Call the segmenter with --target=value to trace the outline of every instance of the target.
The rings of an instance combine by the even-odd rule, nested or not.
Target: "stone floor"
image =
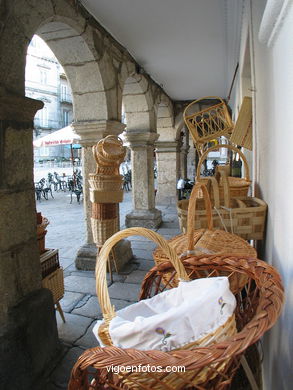
[[[59,248],[60,262],[64,269],[65,283],[65,296],[60,302],[66,318],[66,323],[62,322],[60,315],[56,312],[59,336],[61,341],[62,349],[46,379],[46,384],[41,386],[42,390],[62,390],[67,388],[68,381],[72,367],[78,357],[84,350],[98,345],[92,331],[95,322],[102,317],[96,294],[94,272],[76,270],[74,260],[77,250],[85,241],[85,227],[83,219],[83,205],[77,203],[76,198],[70,205],[70,198],[67,192],[53,192],[54,199],[37,201],[37,210],[42,212],[50,221],[46,238],[46,248]],[[136,301],[144,275],[153,265],[152,254],[155,244],[141,237],[130,237],[134,258],[119,274],[114,274],[113,284],[108,280],[110,299],[117,309],[122,308]],[[157,231],[167,239],[179,233],[179,228],[176,210],[175,206],[157,206],[162,210],[163,222]],[[124,228],[125,215],[131,210],[131,192],[125,193],[124,200],[120,207],[121,228]],[[247,390],[251,389],[244,374],[240,372],[232,388],[236,390]],[[259,364],[254,360],[252,364],[257,368]]]
[[[98,302],[96,293],[94,272],[76,270],[74,260],[77,250],[85,241],[85,225],[83,219],[83,205],[77,203],[76,198],[70,205],[70,195],[66,192],[53,192],[54,199],[37,201],[37,210],[49,219],[50,223],[47,229],[46,248],[59,248],[60,262],[64,270],[65,294],[60,303],[65,315],[66,323],[62,322],[60,315],[56,312],[59,336],[62,342],[62,352],[50,376],[48,390],[57,390],[66,389],[71,369],[78,356],[86,349],[99,345],[92,332],[92,329],[97,319],[103,318]],[[156,245],[142,237],[136,236],[130,238],[134,259],[126,265],[119,275],[113,274],[113,283],[108,282],[111,301],[118,310],[136,301],[137,301],[141,283],[146,272],[153,266],[152,253]],[[167,239],[179,233],[179,228],[176,210],[175,206],[157,206],[162,211],[163,223],[157,231]],[[131,191],[124,195],[124,201],[120,206],[120,212],[121,228],[124,228],[125,215],[131,211]]]

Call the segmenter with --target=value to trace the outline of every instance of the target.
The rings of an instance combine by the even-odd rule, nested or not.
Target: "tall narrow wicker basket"
[[[98,347],[87,350],[81,355],[73,368],[68,389],[73,390],[130,389],[161,390],[173,390],[189,388],[206,389],[219,389],[223,390],[228,388],[239,365],[241,356],[249,346],[256,342],[276,321],[280,313],[284,297],[282,285],[279,275],[274,268],[259,260],[240,256],[211,256],[191,257],[184,259],[182,263],[177,260],[174,252],[162,238],[154,232],[141,228],[131,228],[116,234],[106,242],[101,252],[96,271],[97,285],[97,291],[106,324],[104,331],[105,340],[110,342],[107,325],[115,313],[109,298],[106,279],[106,267],[107,257],[113,245],[123,238],[133,235],[141,234],[152,239],[164,248],[173,263],[167,262],[153,268],[146,276],[142,286],[141,299],[148,298],[170,287],[172,283],[162,284],[162,280],[168,278],[171,283],[177,271],[180,277],[193,279],[204,276],[215,276],[222,273],[245,275],[247,282],[244,295],[240,286],[235,292],[237,301],[236,316],[238,328],[238,333],[225,334],[224,339],[205,340],[203,345],[198,346],[194,345],[191,350],[187,349],[165,352],[154,350],[144,351],[132,349],[124,349],[112,346],[102,348]],[[110,368],[114,367],[158,367],[162,370],[172,367],[185,366],[185,372],[157,372],[145,369],[140,373],[123,370],[118,374],[113,373]]]

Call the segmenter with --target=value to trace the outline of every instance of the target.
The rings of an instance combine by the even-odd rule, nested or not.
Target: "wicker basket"
[[[237,235],[245,240],[262,240],[264,236],[267,210],[267,204],[262,200],[255,197],[246,197],[239,199],[230,199],[226,176],[223,173],[221,174],[224,192],[224,201],[220,199],[218,183],[213,176],[210,179],[213,184],[213,190],[214,198],[212,214],[214,228],[224,230]],[[195,229],[204,229],[208,227],[208,222],[203,199],[198,199],[196,203],[196,217],[194,223]],[[177,209],[180,228],[183,233],[187,233],[187,220],[189,200],[182,200],[177,202]]]
[[[107,287],[106,272],[106,266],[108,258],[112,248],[120,239],[125,238],[131,235],[141,235],[151,239],[158,244],[170,259],[179,277],[183,280],[189,280],[181,262],[177,257],[175,251],[170,248],[166,240],[156,233],[147,229],[141,228],[131,228],[117,233],[106,242],[101,251],[97,261],[96,272],[96,279],[97,293],[103,313],[105,323],[99,329],[99,335],[105,345],[112,346],[111,338],[108,330],[110,321],[115,315],[114,309],[111,305]],[[223,341],[236,333],[236,324],[234,314],[224,324],[215,331],[196,341],[183,346],[181,349],[175,351],[184,350],[189,350],[201,346]],[[165,388],[158,380],[154,380],[152,373],[135,373],[117,375],[125,387],[140,389],[152,382],[152,388],[156,390]],[[209,377],[214,378],[217,374],[207,367],[198,377],[195,370],[184,374],[185,380],[194,385],[199,383]],[[157,378],[162,378],[165,385],[175,386],[177,379],[175,374],[172,373],[168,374],[159,374]],[[224,370],[228,363],[228,359],[224,359],[218,367],[219,370]]]
[[[197,170],[196,181],[198,182],[207,183],[208,179],[207,177],[200,177],[200,170],[203,163],[206,158],[211,151],[217,150],[220,148],[225,148],[233,151],[239,154],[244,164],[245,172],[245,177],[241,178],[229,176],[228,179],[230,190],[230,194],[232,198],[236,198],[247,197],[248,193],[251,183],[249,171],[249,167],[245,156],[239,149],[232,145],[224,144],[220,144],[207,149],[202,155],[198,163]],[[222,183],[220,181],[220,197],[224,199],[224,192]],[[198,197],[203,195],[199,192]],[[219,170],[221,173],[221,168]]]
[[[97,246],[102,246],[108,238],[118,231],[118,217],[114,217],[116,218],[108,219],[99,219],[91,218],[91,224],[93,236],[93,240]]]
[[[110,135],[103,139],[98,142],[97,145],[93,146],[93,153],[98,166],[102,166],[106,167],[113,166],[119,167],[120,163],[123,161],[126,153],[126,149],[123,145],[122,140],[118,137]]]
[[[234,126],[229,113],[225,102],[221,98],[217,97],[205,97],[194,101],[188,105],[184,111],[183,116],[186,125],[190,132],[192,137],[195,144],[201,143],[202,144],[221,136],[230,134],[232,131]],[[194,113],[188,114],[188,112],[192,112],[195,107],[203,103],[203,100],[212,98],[216,99],[220,102],[215,105],[209,107],[205,109]]]
[[[189,202],[187,222],[187,233],[176,236],[168,241],[171,247],[175,249],[177,255],[181,258],[187,253],[200,254],[204,253],[209,254],[237,254],[247,256],[256,257],[257,255],[256,250],[247,242],[241,238],[235,235],[222,230],[214,230],[213,225],[212,210],[210,198],[206,185],[198,182],[193,188]],[[205,208],[204,212],[207,223],[207,228],[203,229],[195,229],[195,223],[197,215],[196,208],[198,200],[196,196],[198,192],[199,186],[204,194]],[[156,264],[158,265],[167,261],[167,257],[159,247],[153,253],[153,257]],[[239,277],[239,275],[235,275],[233,279],[230,280],[231,288],[235,286],[242,285],[246,283],[245,277]]]
[[[123,176],[121,175],[105,175],[89,173],[89,180],[90,188],[94,190],[103,191],[121,191],[123,188]]]
[[[63,268],[61,267],[47,276],[42,280],[42,286],[51,290],[53,296],[54,304],[58,303],[60,299],[62,299],[64,295],[64,283]]]
[[[111,305],[107,288],[106,273],[107,258],[112,246],[121,239],[133,234],[140,234],[150,238],[163,247],[171,261],[155,267],[147,274],[142,285],[141,294],[141,299],[148,298],[170,287],[175,274],[184,278],[195,279],[203,276],[216,276],[223,273],[245,275],[247,282],[244,294],[240,287],[235,293],[237,301],[236,316],[238,332],[235,336],[234,331],[224,340],[201,340],[204,345],[192,346],[190,350],[183,349],[169,352],[164,352],[155,350],[143,351],[132,349],[123,349],[111,346],[103,348],[98,347],[87,350],[79,358],[73,368],[68,389],[73,390],[121,389],[172,390],[189,388],[206,389],[219,389],[223,390],[228,388],[239,365],[241,356],[249,346],[256,342],[275,322],[280,314],[284,298],[283,288],[279,275],[273,267],[259,260],[238,256],[212,256],[190,257],[179,262],[172,250],[160,236],[153,232],[140,228],[132,228],[118,233],[109,240],[102,249],[96,268],[97,291],[106,324],[115,316],[115,311]],[[111,366],[134,366],[153,367],[184,366],[186,370],[184,373],[149,372],[145,373],[122,372],[118,375],[110,371]],[[107,330],[103,332],[107,341],[111,344]],[[165,278],[169,278],[169,284],[161,283]]]
[[[58,249],[46,249],[45,251],[40,257],[41,268],[42,278],[44,278],[50,274],[55,271],[60,267],[59,260],[59,256]]]

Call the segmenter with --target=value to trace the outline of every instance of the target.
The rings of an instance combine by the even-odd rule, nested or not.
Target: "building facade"
[[[34,35],[28,47],[26,61],[25,84],[25,93],[27,97],[40,100],[44,103],[44,107],[38,111],[34,119],[34,140],[71,124],[73,117],[72,95],[70,85],[63,69],[52,51],[44,41],[36,35]],[[70,148],[63,146],[56,146],[54,147],[43,147],[34,149],[34,158],[35,162],[44,161],[70,159]]]

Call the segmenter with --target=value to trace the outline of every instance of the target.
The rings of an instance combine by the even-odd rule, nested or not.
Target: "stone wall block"
[[[75,66],[68,65],[66,68],[67,75],[69,80],[74,80],[74,83],[71,85],[75,93],[83,93],[92,92],[103,91],[103,83],[101,78],[99,75],[99,71],[98,64],[94,61],[88,62],[81,65]],[[95,77],[88,77],[93,74],[95,74]]]
[[[53,15],[54,11],[52,2],[47,0],[18,0],[14,8],[14,14],[18,21],[25,35],[29,36],[34,33],[38,25],[36,24],[38,20],[39,21],[47,19],[49,15]]]
[[[1,234],[0,237],[0,247],[3,250],[7,250],[11,247],[16,246],[29,240],[36,237],[36,225],[35,200],[34,189],[13,193],[5,193],[4,191],[0,192],[0,198],[1,210],[0,227]]]
[[[10,325],[8,330],[0,333],[0,367],[1,389],[39,389],[44,387],[40,383],[44,376],[44,372],[49,366],[60,350],[60,345],[58,338],[55,313],[51,291],[45,289],[40,289],[29,295],[15,307],[13,312],[11,312],[9,320]]]
[[[94,92],[92,93],[74,94],[74,99],[75,117],[80,121],[85,120],[83,121],[95,120],[97,117],[102,118],[107,118],[107,106],[104,92]],[[96,102],[94,112],[91,107],[93,106],[92,101]]]
[[[124,99],[124,103],[126,108],[127,106],[127,111],[132,112],[138,112],[148,111],[148,108],[146,104],[146,99],[145,95],[141,94],[138,94],[134,95],[125,95],[123,99]]]
[[[0,322],[6,317],[8,308],[17,303],[25,295],[41,287],[41,271],[37,241],[31,240],[24,245],[12,248],[0,254],[0,294],[1,298],[0,309]]]
[[[127,126],[128,130],[134,129],[140,131],[148,131],[146,127],[147,127],[147,124],[150,124],[150,113],[148,112],[130,113],[126,112],[126,116],[127,122],[129,125]],[[149,125],[148,128],[150,127]]]
[[[5,141],[4,147],[5,175],[5,186],[8,188],[22,189],[28,186],[28,184],[32,185],[33,171],[33,155],[32,134],[32,130],[28,130],[22,131],[8,128],[5,130],[4,143]]]

